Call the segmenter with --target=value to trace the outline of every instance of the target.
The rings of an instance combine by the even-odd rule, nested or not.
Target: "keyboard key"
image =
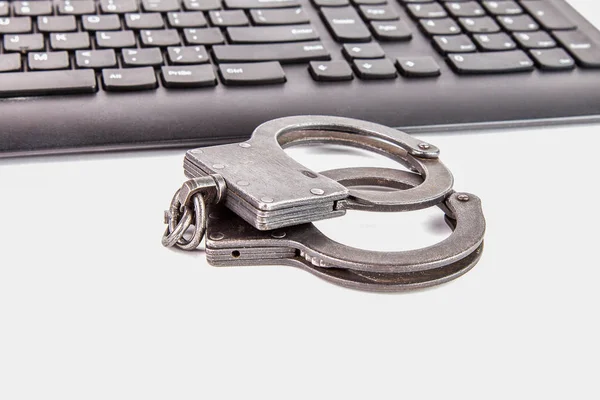
[[[500,27],[492,18],[488,17],[481,17],[479,18],[460,18],[459,21],[462,26],[467,32],[474,33],[491,33],[500,31]]]
[[[439,76],[441,73],[440,68],[436,61],[431,57],[397,57],[396,62],[398,69],[403,76],[410,77],[432,77]]]
[[[105,90],[110,91],[150,90],[158,87],[153,67],[142,67],[140,68],[114,69],[106,69],[102,70],[102,78]]]
[[[94,93],[97,89],[94,71],[84,70],[64,70],[62,71],[52,71],[19,73],[6,73],[0,74],[0,97],[31,96],[57,94],[82,93]]]
[[[518,32],[513,34],[514,38],[518,41],[521,46],[525,48],[552,48],[556,46],[555,40],[547,33],[543,31],[539,31],[535,32]]]
[[[58,13],[61,14],[77,15],[94,14],[96,10],[95,4],[93,0],[66,0],[58,2]]]
[[[536,31],[539,29],[539,25],[528,15],[520,15],[516,16],[503,16],[498,18],[498,20],[505,29],[509,31]]]
[[[143,9],[147,12],[156,12],[160,13],[162,12],[177,11],[180,9],[179,0],[143,0],[141,1]]]
[[[232,9],[248,9],[271,8],[294,7],[300,5],[299,0],[224,0],[226,7]]]
[[[198,12],[186,12],[182,13],[176,12],[171,12],[167,14],[168,21],[170,26],[174,28],[188,28],[205,27],[207,24],[207,22],[203,12],[196,11]]]
[[[350,4],[348,0],[313,0],[313,4],[318,7],[336,7],[347,6]]]
[[[140,32],[141,43],[145,46],[157,46],[162,47],[178,45],[181,43],[179,35],[177,31],[173,29],[169,29],[165,30],[144,30]]]
[[[249,21],[244,11],[240,10],[228,10],[224,11],[209,11],[209,17],[211,22],[213,26],[223,27],[230,26],[244,26],[249,25]]]
[[[514,15],[523,13],[522,8],[514,1],[484,1],[483,4],[490,13],[494,15]]]
[[[445,19],[423,19],[419,21],[420,25],[424,32],[430,35],[446,35],[457,34],[461,33],[461,29],[454,20],[447,18]]]
[[[562,13],[558,11],[552,3],[547,1],[522,1],[521,4],[543,27],[549,30],[567,30],[576,29],[575,24],[566,18]]]
[[[224,38],[219,28],[206,28],[204,29],[184,29],[184,35],[186,43],[192,45],[200,44],[201,45],[211,45],[224,43]]]
[[[90,47],[90,43],[89,34],[86,32],[75,32],[73,33],[55,33],[50,35],[50,47],[54,50],[65,50],[86,49]]]
[[[21,56],[18,54],[0,54],[0,72],[16,71],[21,69]]]
[[[283,9],[266,9],[250,10],[250,15],[255,25],[279,25],[300,24],[309,22],[309,18],[305,11],[301,8],[285,8]]]
[[[128,29],[138,30],[143,29],[159,29],[164,27],[164,23],[161,14],[157,13],[129,13],[125,15],[125,24]]]
[[[117,30],[121,29],[121,23],[119,17],[116,15],[88,15],[82,17],[82,23],[83,29],[90,31],[100,31]]]
[[[451,66],[460,74],[506,73],[513,72],[527,72],[533,70],[534,64],[528,56],[523,51],[517,50],[512,51],[483,53],[472,53],[450,54],[448,60]]]
[[[289,26],[265,27],[239,27],[227,28],[227,33],[232,43],[269,43],[282,42],[305,41],[319,38],[319,36],[314,28],[310,25],[291,25]]]
[[[19,16],[32,16],[47,15],[52,14],[52,3],[49,1],[14,1],[13,4],[14,15]]]
[[[577,30],[572,31],[558,31],[554,32],[554,36],[559,42],[575,59],[580,66],[591,68],[600,68],[600,47],[597,43],[590,40],[584,33]]]
[[[361,14],[365,20],[398,20],[399,16],[397,12],[392,8],[388,5],[376,6],[365,5],[361,5],[359,9],[360,9]]]
[[[39,32],[68,32],[77,30],[77,26],[76,21],[74,16],[67,15],[63,16],[43,16],[37,18],[37,24]]]
[[[30,17],[14,17],[10,18],[6,17],[7,18],[0,18],[0,34],[21,33],[26,33],[32,31],[32,23]]]
[[[492,34],[478,34],[473,36],[474,40],[482,51],[500,51],[513,50],[517,48],[516,43],[505,33],[496,33]]]
[[[94,50],[76,51],[75,56],[75,63],[78,68],[93,68],[97,69],[102,68],[113,67],[117,65],[116,56],[114,50],[110,49],[103,50]]]
[[[457,2],[446,2],[445,6],[449,13],[455,17],[476,17],[485,15],[485,12],[481,5],[475,1],[461,2],[455,1]]]
[[[277,84],[284,83],[286,80],[284,72],[279,62],[265,62],[261,63],[235,64],[221,64],[219,67],[219,73],[224,84],[229,85],[242,85],[265,84]]]
[[[357,75],[362,79],[395,79],[397,75],[395,67],[389,59],[383,58],[384,59],[356,60],[353,61],[353,66]]]
[[[387,3],[387,0],[352,0],[352,3],[357,6],[362,5],[382,5]]]
[[[12,52],[24,52],[42,50],[44,49],[44,38],[42,34],[24,34],[20,35],[4,35],[3,42],[5,51]]]
[[[374,21],[370,23],[370,25],[375,37],[382,41],[407,41],[412,39],[412,33],[408,25],[403,21],[388,21],[384,22]]]
[[[168,47],[167,52],[170,63],[175,64],[198,64],[205,63],[209,61],[209,57],[205,47],[203,46],[185,46],[183,47]]]
[[[164,86],[168,88],[187,88],[213,86],[217,85],[216,77],[212,65],[200,65],[198,66],[166,66],[162,67],[162,78]]]
[[[470,38],[466,35],[462,34],[463,35],[437,36],[433,37],[435,48],[442,54],[454,53],[467,52],[473,52],[477,50],[475,45]]]
[[[417,19],[428,18],[446,18],[447,14],[443,7],[439,4],[435,3],[427,3],[423,4],[408,4],[408,10],[412,17]]]
[[[185,9],[191,11],[206,11],[216,9],[221,9],[221,0],[183,0],[183,4]]]
[[[344,55],[348,60],[365,58],[366,59],[382,58],[385,57],[384,51],[378,43],[374,42],[370,43],[344,44],[342,51]]]
[[[154,66],[158,66],[163,64],[163,59],[162,54],[159,48],[149,48],[145,49],[124,49],[122,52],[123,61],[123,65],[129,67]]]
[[[326,24],[337,41],[342,42],[366,42],[371,40],[371,35],[368,28],[360,18],[355,9],[351,7],[329,7],[320,9]]]
[[[213,46],[213,52],[215,59],[219,62],[242,62],[265,61],[278,61],[288,63],[305,62],[313,60],[329,60],[331,56],[321,42],[304,42],[302,43],[270,44]]]
[[[69,68],[69,57],[67,51],[62,51],[58,52],[46,52],[28,53],[28,65],[31,70],[48,70],[65,69]]]
[[[575,66],[575,61],[566,51],[560,48],[553,48],[555,49],[531,50],[530,53],[536,63],[541,69],[552,70],[572,70]]]
[[[132,31],[110,31],[106,32],[96,32],[96,42],[99,48],[113,48],[136,47],[136,41],[134,35]]]
[[[349,65],[343,61],[334,61],[322,62],[312,61],[309,65],[309,71],[314,80],[321,81],[345,81],[353,79],[353,74]]]
[[[138,5],[136,0],[100,0],[100,7],[103,13],[108,13],[106,14],[115,13],[122,14],[127,13],[138,12]]]
[[[9,3],[6,1],[0,1],[0,16],[5,16],[9,15],[10,12],[9,7]]]

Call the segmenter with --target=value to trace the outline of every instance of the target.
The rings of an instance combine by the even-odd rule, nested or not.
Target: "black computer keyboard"
[[[255,125],[276,117],[303,114],[330,114],[365,119],[414,131],[588,120],[600,116],[600,33],[563,0],[478,1],[386,0],[91,0],[57,0],[53,1],[0,1],[0,155],[13,155],[149,147],[190,146],[238,140],[249,136]]]

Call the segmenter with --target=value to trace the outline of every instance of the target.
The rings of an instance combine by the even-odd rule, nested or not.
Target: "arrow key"
[[[401,74],[407,77],[431,77],[440,75],[440,67],[432,57],[397,57],[396,62],[399,70]]]
[[[385,57],[385,53],[381,47],[377,42],[370,42],[372,43],[348,44],[344,44],[343,49],[343,53],[346,58],[350,61],[357,58],[362,59],[368,59],[381,58]]]
[[[338,81],[353,80],[353,74],[351,69],[345,61],[326,61],[328,62],[312,61],[309,66],[309,71],[314,80],[321,81]]]
[[[353,60],[353,66],[358,76],[362,79],[395,79],[397,75],[395,67],[389,59],[385,58],[381,59],[371,59]]]

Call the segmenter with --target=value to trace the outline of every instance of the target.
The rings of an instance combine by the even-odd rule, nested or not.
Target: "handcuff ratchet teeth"
[[[392,291],[429,286],[447,281],[463,274],[475,265],[481,255],[485,223],[479,199],[475,195],[454,192],[452,173],[438,160],[439,149],[395,129],[368,122],[345,118],[321,116],[298,116],[276,119],[260,125],[246,142],[189,150],[184,160],[185,175],[190,178],[176,194],[166,215],[167,227],[162,244],[189,250],[197,247],[206,229],[206,251],[208,263],[219,266],[281,264],[298,266],[334,283],[363,290]],[[453,232],[449,238],[435,245],[423,249],[400,252],[381,252],[362,250],[342,245],[326,237],[311,222],[344,215],[347,210],[390,212],[409,211],[435,206],[442,208]],[[362,148],[391,158],[414,172],[380,168],[347,168],[317,173],[306,168],[287,155],[283,148],[304,143],[332,143]],[[393,191],[373,191],[356,188],[365,185],[400,189]],[[188,239],[183,234],[192,227],[192,237]]]

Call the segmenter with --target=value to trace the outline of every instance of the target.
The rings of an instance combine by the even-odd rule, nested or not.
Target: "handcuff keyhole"
[[[232,250],[231,256],[234,258],[239,258],[241,254],[240,253],[239,251],[235,250],[233,252]]]

